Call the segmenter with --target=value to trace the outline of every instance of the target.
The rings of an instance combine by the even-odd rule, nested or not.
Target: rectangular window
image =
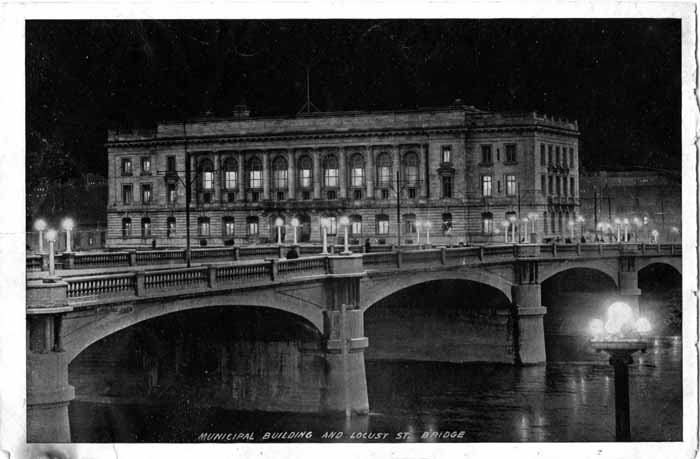
[[[311,169],[301,169],[300,174],[300,186],[304,188],[307,188],[311,187],[312,183],[311,184],[312,178],[312,173]]]
[[[384,200],[389,199],[389,190],[387,189],[382,189],[380,194],[382,199]]]
[[[358,189],[354,190],[353,191],[353,199],[356,200],[361,200],[362,198],[362,190]]]
[[[492,164],[492,149],[491,145],[482,145],[481,148],[481,162],[484,164]]]
[[[567,148],[565,147],[563,147],[562,151],[563,167],[568,167]]]
[[[151,185],[149,184],[142,184],[141,187],[141,200],[143,204],[149,204],[151,203],[152,195]]]
[[[404,215],[405,227],[405,232],[408,234],[415,234],[416,232],[416,223],[415,218],[408,218]]]
[[[336,193],[336,191],[332,190],[331,191],[327,191],[327,199],[330,200],[335,200],[337,196]]]
[[[482,176],[482,196],[491,196],[492,194],[492,177],[490,176]]]
[[[360,167],[356,167],[351,170],[351,187],[362,187],[364,183],[364,168]]]
[[[548,176],[548,194],[551,195],[553,194],[553,176],[549,175],[551,176]]]
[[[502,191],[501,185],[501,181],[499,180],[497,180],[497,192],[499,195]]]
[[[452,198],[452,176],[443,176],[442,179],[442,190],[443,198]]]
[[[417,194],[415,188],[408,188],[408,198],[411,199],[415,199]]]
[[[279,191],[276,193],[276,197],[278,201],[282,201],[285,200],[285,192],[283,191]]]
[[[553,164],[553,147],[552,145],[548,145],[548,164],[551,165]]]
[[[544,195],[547,191],[546,186],[546,177],[545,175],[541,175],[541,190]]]
[[[311,195],[309,191],[303,191],[302,194],[302,200],[309,200],[311,199]]]
[[[540,164],[541,166],[545,166],[546,164],[546,149],[544,144],[541,144],[540,147]]]
[[[492,234],[494,229],[493,222],[493,218],[491,213],[485,213],[483,214],[482,215],[482,232],[485,234]]]
[[[506,157],[505,162],[513,163],[517,161],[516,154],[516,145],[514,144],[506,144]]]
[[[556,194],[557,196],[561,195],[561,177],[556,176]]]
[[[250,187],[254,189],[258,189],[262,188],[262,171],[258,170],[251,170],[249,175]]]
[[[389,222],[387,218],[382,218],[377,220],[377,234],[384,235],[389,234]]]
[[[507,175],[506,178],[506,195],[511,196],[515,196],[517,193],[517,186],[516,179],[515,175]]]
[[[337,233],[337,220],[335,216],[330,216],[332,217],[327,217],[327,235],[330,236],[335,236]]]
[[[443,146],[442,147],[442,163],[451,163],[451,145],[445,145]]]
[[[132,233],[132,224],[130,219],[123,219],[122,222],[122,237],[130,237]]]
[[[224,219],[223,232],[224,236],[226,236],[230,237],[234,236],[234,221],[231,219]]]
[[[177,200],[177,185],[175,184],[168,184],[167,197],[167,202],[171,204],[176,202]]]
[[[324,169],[324,181],[325,187],[338,187],[338,169]]]
[[[283,189],[287,188],[287,184],[288,170],[286,169],[279,170],[274,170],[274,187],[277,189]]]
[[[572,146],[570,149],[569,147],[569,167],[573,168],[575,167],[574,156],[574,150]]]
[[[213,183],[214,175],[212,171],[204,171],[202,174],[202,188],[206,190],[209,190],[213,189]]]
[[[575,179],[574,177],[570,177],[570,195],[573,197],[575,197]]]
[[[378,167],[378,184],[381,186],[385,186],[391,183],[391,167],[387,166],[382,166]]]
[[[167,162],[166,166],[167,172],[175,172],[176,170],[176,160],[175,156],[168,156],[167,158]]]
[[[555,164],[558,165],[560,165],[560,159],[561,161],[560,154],[560,148],[558,145],[556,148],[556,160]]]
[[[238,179],[237,175],[238,175],[237,171],[226,170],[224,174],[224,187],[229,190],[235,190],[238,186]]]
[[[235,202],[236,197],[236,193],[234,192],[228,192],[227,195],[227,202],[231,203],[234,202]]]
[[[568,180],[566,177],[562,177],[562,194],[565,196],[567,196],[568,188]]]
[[[142,220],[142,229],[141,227],[142,233],[142,238],[146,238],[151,236],[151,224],[150,219],[146,219]]]
[[[212,194],[208,192],[204,192],[206,193],[202,193],[202,202],[205,203],[211,203],[212,198]]]
[[[166,234],[169,238],[176,234],[176,220],[172,217],[168,219],[166,225]]]
[[[122,200],[124,204],[130,204],[133,202],[133,198],[132,185],[130,184],[126,184],[122,186]]]
[[[201,220],[198,225],[198,228],[199,236],[210,236],[210,223],[208,219],[204,220]]]
[[[141,175],[151,175],[151,162],[150,157],[145,157],[141,158]]]
[[[132,163],[130,158],[122,158],[121,163],[121,175],[124,176],[131,176],[132,174]]]
[[[361,220],[354,220],[351,222],[350,229],[350,234],[357,236],[361,235],[362,229],[362,224]]]
[[[259,200],[259,196],[260,196],[259,192],[255,191],[254,190],[251,194],[251,201],[254,202],[258,202]]]
[[[250,236],[256,236],[259,234],[259,230],[258,223],[257,221],[248,221],[247,226],[247,234]]]

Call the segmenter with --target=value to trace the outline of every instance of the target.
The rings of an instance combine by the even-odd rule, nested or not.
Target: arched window
[[[227,216],[222,218],[222,228],[223,236],[226,237],[233,237],[234,235],[234,218],[231,216]]]
[[[324,167],[324,186],[332,188],[334,187],[338,187],[338,179],[339,175],[338,164],[337,158],[333,155],[328,155],[324,160],[323,169]]]
[[[364,164],[364,158],[359,154],[355,154],[351,159],[351,187],[360,187],[364,186],[364,177],[365,173]]]
[[[257,216],[250,216],[246,218],[246,230],[248,236],[259,236],[259,220]]]
[[[238,165],[237,161],[233,158],[227,158],[224,163],[223,170],[223,184],[225,189],[233,191],[238,188]]]
[[[379,214],[375,216],[376,226],[376,233],[379,235],[385,235],[389,234],[389,219],[388,215],[384,214]]]
[[[448,234],[451,232],[452,228],[452,214],[450,213],[443,213],[442,216],[442,230],[444,234]]]
[[[176,233],[176,218],[174,217],[168,217],[166,223],[166,234],[168,238],[173,237]]]
[[[141,219],[141,234],[142,238],[146,238],[151,236],[151,219],[146,217]]]
[[[248,168],[248,175],[249,181],[248,186],[252,189],[261,189],[263,185],[262,184],[262,164],[259,158],[255,157],[249,161]]]
[[[377,160],[377,184],[381,187],[388,186],[391,184],[392,170],[392,162],[390,156],[386,153],[382,153]]]
[[[308,156],[303,156],[298,160],[299,176],[299,186],[303,188],[312,188],[313,172],[313,166],[312,159]]]
[[[415,234],[416,232],[416,218],[415,214],[405,214],[403,217],[404,224],[405,228],[405,233],[408,234]]]
[[[362,233],[362,217],[359,215],[352,215],[349,217],[350,223],[350,234],[354,236],[360,236]]]
[[[131,218],[123,218],[122,221],[122,237],[130,237],[132,233],[132,223]]]
[[[408,186],[415,186],[418,181],[418,156],[413,152],[409,152],[405,157],[404,161],[405,163],[405,176],[406,182]]]
[[[207,191],[213,189],[214,176],[213,167],[211,160],[204,158],[199,164],[200,189]]]
[[[279,190],[283,190],[287,188],[288,182],[288,170],[286,158],[279,156],[274,159],[272,164],[273,174],[273,188]]]
[[[209,217],[199,217],[198,220],[198,235],[206,237],[206,236],[210,236],[210,221]]]
[[[506,212],[505,215],[506,222],[507,220],[509,224],[508,227],[508,231],[513,231],[512,227],[515,223],[517,221],[516,214],[516,213],[511,211],[512,212]]]
[[[482,214],[482,232],[485,234],[493,234],[494,227],[493,222],[493,214],[490,212],[485,212],[483,213]]]

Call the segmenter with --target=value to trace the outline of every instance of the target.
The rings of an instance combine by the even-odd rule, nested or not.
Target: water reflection
[[[591,353],[592,359],[584,363],[550,362],[547,366],[518,368],[510,365],[368,361],[366,366],[371,415],[347,419],[343,417],[324,417],[312,414],[246,412],[197,407],[185,402],[158,406],[130,405],[107,405],[75,401],[70,408],[73,440],[77,442],[195,442],[200,432],[252,432],[255,441],[261,441],[265,432],[313,431],[313,441],[465,441],[469,442],[614,441],[614,429],[612,369],[603,355]],[[635,354],[635,363],[630,369],[632,436],[635,441],[678,441],[682,439],[682,404],[681,341],[677,338],[660,338],[646,354]],[[342,432],[341,438],[321,438],[324,432]],[[368,439],[369,434],[389,434],[384,440]],[[562,342],[560,346],[577,349],[579,344]],[[581,362],[581,355],[575,355],[575,362]],[[448,438],[440,438],[447,431]],[[303,438],[292,441],[310,441]]]

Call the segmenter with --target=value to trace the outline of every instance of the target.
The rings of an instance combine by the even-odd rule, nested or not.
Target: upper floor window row
[[[572,168],[576,166],[574,147],[548,144],[540,144],[540,166],[553,165]]]
[[[134,168],[132,158],[121,158],[120,163],[120,171],[122,176],[132,176],[134,172]],[[152,164],[152,160],[150,156],[144,156],[140,158],[140,175],[152,175],[153,169]]]
[[[485,144],[480,147],[481,156],[480,159],[480,163],[483,165],[489,165],[493,164],[494,160],[493,151],[493,146],[490,144]],[[504,164],[513,163],[517,162],[517,144],[505,144],[505,151]],[[497,149],[496,161],[500,161],[500,149]]]

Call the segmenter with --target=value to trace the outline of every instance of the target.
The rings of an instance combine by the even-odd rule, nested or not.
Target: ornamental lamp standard
[[[677,238],[680,233],[680,229],[678,227],[672,226],[670,229],[670,231],[672,235],[672,241],[675,242],[676,242]]]
[[[417,235],[416,245],[420,246],[420,229],[422,225],[422,221],[419,221],[419,220],[415,222],[416,233]]]
[[[658,237],[659,233],[658,230],[655,229],[651,231],[652,241],[650,242],[654,243],[657,243],[658,241]]]
[[[299,219],[295,217],[290,222],[293,229],[293,244],[296,245],[297,243],[297,229],[299,225]]]
[[[617,235],[616,242],[620,242],[620,226],[622,222],[619,218],[615,218],[614,221],[617,231]]]
[[[280,245],[282,244],[281,237],[281,229],[284,224],[284,220],[280,217],[277,217],[274,222],[275,226],[277,230],[277,244]]]
[[[527,217],[523,217],[521,220],[522,224],[521,228],[525,227],[525,234],[524,239],[523,237],[525,243],[529,243],[529,235],[527,229],[528,231],[529,225],[529,220]]]
[[[570,238],[572,242],[573,242],[575,238],[574,233],[575,222],[573,219],[569,219],[567,223],[568,226],[570,231]]]
[[[624,242],[627,242],[628,240],[628,233],[630,222],[628,218],[624,218],[623,220],[624,230]]]
[[[603,239],[605,227],[606,224],[603,222],[598,222],[596,226],[596,240],[598,241],[602,239]]]
[[[430,230],[432,226],[432,224],[430,221],[426,221],[424,224],[426,231],[426,242],[427,246],[430,246]]]
[[[504,219],[501,223],[501,225],[504,229],[504,242],[507,243],[508,243],[508,229],[510,225],[509,221],[505,220]]]
[[[39,234],[39,253],[43,253],[44,252],[43,245],[43,231],[45,231],[47,227],[47,224],[45,220],[40,218],[36,220],[34,224],[34,228]]]
[[[66,232],[66,248],[65,252],[71,252],[71,231],[73,230],[74,226],[74,221],[70,218],[65,218],[62,222],[62,227]]]
[[[327,233],[328,227],[330,223],[329,218],[323,216],[320,220],[322,235],[322,255],[328,255],[327,238]]]
[[[512,214],[507,218],[511,225],[512,231],[512,242],[515,243],[516,241],[515,232],[517,219],[514,214]]]
[[[49,229],[46,234],[46,238],[49,243],[49,276],[54,278],[55,274],[55,254],[54,245],[57,239],[58,234],[56,230],[53,229]]]
[[[349,250],[348,237],[348,228],[350,224],[350,219],[346,216],[342,216],[339,220],[339,224],[344,227],[344,250],[341,254],[347,255],[353,253]]]
[[[576,218],[576,222],[579,223],[579,229],[580,235],[583,239],[584,232],[583,234],[583,224],[585,223],[585,219],[582,215],[578,215]]]
[[[531,242],[535,243],[537,242],[536,229],[536,220],[538,219],[539,215],[535,212],[531,212],[527,214],[527,218],[532,222],[532,229],[530,239]]]
[[[638,233],[641,228],[642,224],[641,218],[635,217],[632,219],[632,223],[633,223],[635,227],[634,232],[634,239],[636,243],[638,240]]]

